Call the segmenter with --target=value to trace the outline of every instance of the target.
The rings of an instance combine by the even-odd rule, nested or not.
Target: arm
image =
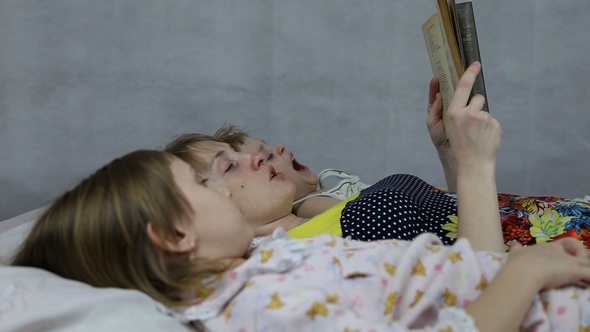
[[[502,132],[499,122],[486,112],[481,112],[485,99],[480,95],[475,95],[469,102],[469,97],[472,85],[480,70],[481,66],[479,62],[474,62],[466,71],[459,83],[449,107],[448,111],[443,114],[446,136],[449,142],[455,162],[457,173],[457,190],[459,223],[458,236],[468,238],[475,250],[480,250],[504,252],[504,244],[499,213],[495,174],[496,157],[500,144]]]
[[[427,126],[431,140],[437,151],[445,176],[447,187],[443,190],[451,192],[456,192],[457,188],[456,186],[457,178],[455,161],[448,141],[445,134],[445,130],[442,118],[443,110],[443,106],[442,97],[439,91],[439,81],[437,78],[433,78],[430,83],[429,88],[429,95],[428,114],[425,122]]]
[[[305,218],[312,218],[324,212],[341,201],[337,199],[331,197],[319,196],[315,196],[307,199],[301,203],[298,207],[294,207],[293,213],[300,217]]]
[[[572,238],[566,238],[553,243],[541,244],[524,248],[518,244],[512,247],[508,261],[504,267],[479,298],[469,306],[466,310],[473,318],[481,331],[516,331],[524,319],[536,295],[542,290],[561,287],[582,280],[590,280],[590,262],[588,253],[580,242]],[[513,282],[527,275],[527,282]],[[504,308],[507,310],[493,310],[493,308]]]

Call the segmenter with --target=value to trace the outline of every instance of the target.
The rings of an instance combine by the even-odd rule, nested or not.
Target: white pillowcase
[[[43,207],[13,218],[0,222],[0,292],[0,331],[150,331],[194,331],[194,329],[169,316],[159,309],[161,305],[142,292],[115,288],[96,288],[84,283],[66,279],[41,269],[22,267],[6,266],[36,221],[47,207]]]
[[[163,313],[159,308],[160,304],[139,291],[110,288],[95,288],[83,283],[65,279],[41,269],[22,267],[0,266],[0,331],[143,331],[194,331],[194,329]]]
[[[0,265],[7,265],[11,255],[14,254],[26,237],[32,227],[36,221],[49,206],[44,206],[28,212],[27,212],[15,217],[0,222]]]

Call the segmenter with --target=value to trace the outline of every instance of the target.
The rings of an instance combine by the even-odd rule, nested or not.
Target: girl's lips
[[[271,166],[269,167],[270,179],[271,181],[277,179],[283,179],[284,177],[284,173],[281,172],[277,172],[273,166]]]
[[[276,172],[272,177],[271,180],[282,179],[284,179],[285,176],[284,173],[280,172]]]

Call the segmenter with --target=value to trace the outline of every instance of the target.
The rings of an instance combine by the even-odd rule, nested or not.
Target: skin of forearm
[[[492,331],[518,331],[520,326],[534,299],[541,287],[536,280],[528,280],[525,282],[519,283],[514,281],[521,279],[522,275],[527,274],[527,271],[520,271],[522,267],[506,265],[496,277],[488,286],[482,295],[475,301],[466,308],[466,312],[475,320],[476,324],[481,332]]]
[[[340,201],[337,199],[330,197],[324,197],[320,196],[310,198],[302,202],[301,204],[294,213],[298,216],[304,218],[312,218],[324,212],[335,205]]]
[[[447,186],[446,190],[449,192],[457,192],[457,171],[455,161],[453,157],[452,152],[448,151],[438,151],[439,159],[443,168],[444,173]]]
[[[475,250],[487,251],[504,252],[505,248],[500,220],[495,177],[495,166],[482,164],[471,166],[467,169],[458,169],[457,188],[458,210],[459,223],[458,228],[458,238],[468,238]]]

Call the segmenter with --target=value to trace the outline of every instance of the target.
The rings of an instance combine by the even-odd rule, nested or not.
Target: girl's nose
[[[265,165],[265,158],[263,154],[259,152],[256,152],[251,154],[251,161],[253,169],[259,169],[264,163]]]

